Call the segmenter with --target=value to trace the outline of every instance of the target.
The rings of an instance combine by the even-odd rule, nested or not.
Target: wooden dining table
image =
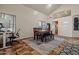
[[[36,35],[40,35],[41,36],[41,40],[43,43],[43,40],[44,34],[49,33],[51,33],[51,38],[53,35],[53,40],[54,38],[54,34],[52,34],[52,31],[43,29],[36,29],[36,28],[32,31],[34,31],[34,38],[35,40],[35,33],[38,33]]]

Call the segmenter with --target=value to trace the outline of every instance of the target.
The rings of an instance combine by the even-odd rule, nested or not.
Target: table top
[[[3,33],[9,34],[13,33],[11,32],[0,32],[0,34],[5,34]]]
[[[36,32],[50,32],[47,30],[39,30]]]

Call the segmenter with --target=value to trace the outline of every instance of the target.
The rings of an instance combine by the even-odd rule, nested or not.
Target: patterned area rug
[[[29,45],[31,47],[40,53],[40,54],[45,55],[49,54],[49,52],[53,50],[53,49],[58,47],[65,39],[60,37],[55,37],[54,41],[53,39],[48,39],[48,41],[46,42],[42,42],[39,40],[33,40],[33,38],[24,40],[23,41]]]
[[[60,53],[60,55],[79,55],[79,44],[76,44],[66,43],[64,44],[64,48]]]
[[[56,48],[49,52],[49,55],[79,55],[79,44],[73,44],[66,42],[65,42],[61,44]]]

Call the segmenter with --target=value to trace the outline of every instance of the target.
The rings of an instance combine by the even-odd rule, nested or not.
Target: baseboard
[[[65,36],[55,35],[57,36],[65,38],[70,38],[75,39],[79,39],[79,37],[71,37]]]
[[[25,39],[29,39],[34,37],[26,37],[28,38],[23,38]]]
[[[79,39],[79,37],[73,37],[71,38]]]
[[[65,38],[77,39],[79,39],[79,37],[72,37],[64,36],[56,35],[54,36]],[[34,37],[27,37],[25,38],[20,38],[20,40],[30,39]]]
[[[23,40],[32,38],[34,37],[28,37],[24,38],[20,38],[20,40]]]

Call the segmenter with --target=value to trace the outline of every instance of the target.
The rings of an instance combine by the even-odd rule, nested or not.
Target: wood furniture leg
[[[43,35],[41,33],[41,40],[43,43]]]
[[[34,35],[34,41],[35,39],[35,33]]]
[[[54,39],[54,33],[53,35],[53,41]]]

